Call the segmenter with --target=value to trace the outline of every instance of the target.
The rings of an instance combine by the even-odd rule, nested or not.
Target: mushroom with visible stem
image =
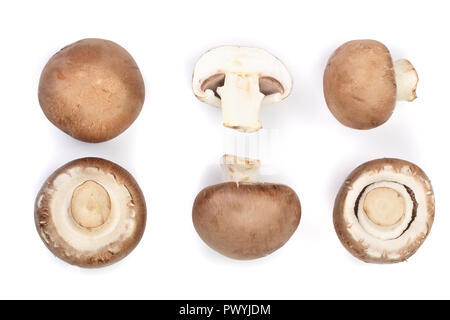
[[[194,202],[192,214],[194,226],[198,234],[208,246],[222,254],[234,259],[246,260],[259,258],[268,255],[283,246],[297,229],[301,215],[301,209],[300,202],[295,192],[287,186],[279,184],[257,182],[257,170],[259,166],[259,161],[230,155],[225,155],[222,159],[222,168],[229,181],[207,187],[198,194]]]
[[[206,52],[198,61],[195,67],[193,77],[193,89],[196,96],[202,101],[222,109],[224,126],[243,132],[245,137],[234,136],[234,148],[236,152],[239,143],[245,142],[245,158],[234,153],[223,156],[221,164],[226,182],[207,187],[198,194],[194,202],[192,216],[196,231],[206,244],[223,255],[236,259],[253,259],[266,256],[284,245],[296,230],[300,220],[301,211],[299,199],[292,189],[284,185],[258,182],[258,170],[261,162],[246,156],[252,147],[247,134],[262,129],[259,119],[260,104],[280,101],[289,95],[292,87],[292,80],[285,66],[277,59],[262,49],[236,46],[222,46]]]
[[[47,179],[36,198],[35,211],[35,221],[38,232],[44,243],[53,254],[71,264],[89,268],[103,267],[114,263],[128,255],[136,246],[143,235],[146,219],[146,206],[143,194],[134,178],[123,168],[109,161],[98,158],[82,158],[68,163],[57,170]]]
[[[119,135],[131,125],[140,113],[144,102],[145,92],[144,81],[137,65],[133,58],[124,48],[113,42],[101,39],[84,39],[63,48],[50,59],[43,70],[40,78],[38,95],[41,108],[48,119],[57,127],[72,137],[87,142],[101,142],[109,140]]]
[[[350,174],[342,186],[336,198],[334,209],[334,223],[337,234],[344,246],[356,257],[366,262],[379,263],[392,263],[404,261],[416,252],[427,236],[431,228],[434,218],[434,196],[431,184],[428,178],[420,168],[405,160],[387,158],[370,161],[361,165]]]
[[[285,66],[276,58],[264,50],[257,48],[233,46],[223,46],[211,50],[202,55],[195,67],[193,77],[193,90],[198,99],[209,104],[222,109],[223,119],[223,125],[235,129],[245,132],[253,132],[262,128],[259,118],[260,105],[281,101],[290,94],[292,86],[292,80]]]
[[[417,72],[409,61],[404,59],[393,62],[390,52],[382,43],[374,40],[353,40],[342,45],[330,56],[325,70],[323,82],[324,95],[329,109],[337,120],[346,126],[357,129],[369,129],[374,128],[386,122],[393,113],[397,101],[413,101],[416,97],[416,91],[418,80]]]

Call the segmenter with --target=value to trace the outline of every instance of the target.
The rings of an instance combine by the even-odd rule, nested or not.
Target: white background
[[[448,144],[449,120],[448,83],[450,48],[447,1],[232,1],[41,1],[2,2],[0,9],[0,137],[1,141],[0,226],[0,298],[147,298],[151,299],[330,298],[450,298],[450,250],[449,158]],[[246,262],[230,260],[209,249],[196,234],[191,221],[193,199],[202,188],[221,181],[218,162],[223,150],[223,134],[220,111],[198,101],[191,91],[191,77],[195,62],[204,51],[224,43],[262,47],[281,59],[293,75],[294,85],[291,96],[277,105],[262,106],[261,120],[265,128],[279,130],[284,153],[277,181],[291,186],[299,195],[302,205],[302,218],[298,230],[284,247],[266,258]],[[100,156],[122,165],[134,175],[144,192],[148,206],[148,223],[142,242],[127,258],[109,268],[86,270],[71,266],[54,257],[44,246],[35,230],[33,212],[35,195],[49,174],[68,161],[85,156]],[[428,239],[410,261],[394,265],[373,265],[360,262],[345,250],[334,233],[332,211],[335,195],[348,173],[361,163],[378,157],[398,157],[417,163],[432,180],[436,198],[436,219]],[[58,130],[43,115],[37,100],[37,89],[40,72],[51,55],[66,45],[86,37],[105,38],[119,43],[133,55],[143,74],[147,88],[145,105],[137,120],[124,134],[107,143],[89,144],[77,141]],[[380,127],[365,132],[349,129],[338,123],[327,109],[322,92],[322,76],[327,59],[334,49],[345,41],[360,38],[379,39],[390,49],[393,57],[411,59],[419,74],[418,99],[412,103],[399,103],[391,119]]]

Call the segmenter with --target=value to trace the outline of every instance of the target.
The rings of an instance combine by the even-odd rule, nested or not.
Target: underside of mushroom
[[[334,222],[336,231],[342,243],[353,255],[366,262],[389,263],[404,261],[416,252],[425,239],[429,232],[434,218],[434,196],[430,181],[422,170],[410,162],[398,159],[379,159],[365,163],[353,171],[341,188],[336,199],[334,211]]]
[[[142,236],[145,227],[146,213],[145,200],[139,187],[131,175],[124,169],[113,163],[103,159],[95,158],[85,158],[72,161],[59,169],[46,181],[36,199],[35,216],[36,226],[41,237],[45,244],[55,255],[69,263],[84,267],[102,267],[113,263],[121,259],[134,249]]]
[[[222,109],[224,126],[245,132],[253,132],[263,128],[258,118],[261,104],[273,103],[282,100],[290,94],[292,83],[291,77],[283,64],[276,58],[264,50],[256,48],[232,46],[223,46],[208,51],[200,58],[195,67],[193,78],[193,89],[196,96],[202,101]]]

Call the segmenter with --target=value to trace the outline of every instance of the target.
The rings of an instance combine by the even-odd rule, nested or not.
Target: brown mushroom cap
[[[347,250],[356,257],[366,262],[379,263],[392,263],[404,261],[414,254],[422,244],[429,233],[434,219],[434,196],[431,184],[427,176],[419,167],[408,161],[398,159],[386,158],[367,162],[359,166],[347,177],[336,198],[333,217],[336,232],[340,240]],[[369,212],[365,212],[363,204],[369,188],[373,190],[378,190],[380,194],[389,195],[384,200],[391,199],[393,193],[399,192],[403,193],[407,210],[403,205],[396,208],[406,209],[402,221],[397,222],[391,219],[392,226],[379,226],[377,221],[370,222],[371,217]],[[374,207],[377,210],[387,210],[395,215],[395,210],[391,210],[396,204],[390,200],[385,204],[380,198]],[[384,193],[384,187],[398,184],[397,190],[391,189],[391,193]],[[391,237],[384,238],[379,235],[392,233]],[[374,201],[370,198],[369,205],[373,205]],[[378,234],[370,230],[377,230]],[[389,222],[389,218],[383,220]]]
[[[397,89],[393,62],[389,50],[380,42],[373,40],[354,40],[341,45],[332,55],[329,59],[325,70],[323,82],[325,99],[329,109],[338,121],[346,126],[357,129],[369,129],[379,126],[388,120],[393,112],[396,102]]]
[[[138,244],[144,232],[146,220],[146,204],[141,190],[132,175],[123,168],[112,162],[98,158],[82,158],[70,162],[58,169],[47,179],[37,196],[35,206],[35,219],[36,227],[41,238],[50,251],[58,257],[67,262],[82,267],[93,268],[107,266],[120,260],[130,253]],[[94,218],[101,217],[100,222]]]
[[[138,67],[132,57],[124,48],[113,42],[100,39],[85,39],[67,46],[54,55],[48,62],[42,72],[39,85],[39,102],[44,113],[52,123],[66,133],[77,139],[88,142],[101,142],[114,138],[123,132],[134,122],[141,110],[144,102],[145,90],[143,79]]]
[[[267,183],[244,183],[226,182],[205,188],[197,195],[193,207],[193,222],[196,230],[205,243],[213,249],[230,258],[246,260],[258,258],[268,255],[283,246],[297,229],[301,215],[301,209],[299,200],[295,192],[290,188],[284,185]]]

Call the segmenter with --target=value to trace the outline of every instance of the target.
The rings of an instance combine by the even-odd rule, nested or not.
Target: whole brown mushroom
[[[109,140],[119,135],[131,125],[140,113],[144,102],[145,90],[143,79],[138,67],[130,54],[122,47],[111,41],[99,39],[85,39],[67,46],[54,55],[48,62],[42,72],[40,80],[38,94],[41,107],[45,115],[53,124],[66,133],[77,139],[87,142],[101,142]]]
[[[336,198],[334,209],[334,223],[336,232],[339,238],[348,251],[356,257],[366,262],[379,263],[392,263],[404,261],[414,254],[425,240],[430,231],[434,218],[434,196],[431,184],[425,173],[418,167],[410,162],[398,159],[387,158],[370,161],[361,165],[351,173],[343,184]]]
[[[392,114],[397,100],[412,101],[416,98],[416,90],[418,79],[417,72],[409,61],[403,59],[393,62],[389,50],[380,42],[373,40],[354,40],[341,45],[329,58],[324,74],[323,85],[325,99],[329,109],[337,120],[346,126],[357,129],[369,129],[374,128],[386,122]]]
[[[106,266],[119,261],[127,255],[137,246],[144,232],[146,219],[146,206],[144,197],[137,183],[129,172],[116,164],[100,158],[82,158],[68,163],[57,170],[47,179],[37,196],[35,206],[35,221],[37,230],[44,243],[52,253],[68,263],[87,268],[94,268]]]
[[[226,256],[235,259],[246,260],[259,258],[268,255],[283,246],[293,234],[297,228],[301,217],[301,209],[300,202],[296,194],[292,189],[285,185],[252,181],[260,162],[249,159],[243,159],[235,156],[225,155],[222,162],[225,174],[231,181],[210,186],[204,189],[197,195],[193,207],[192,216],[195,229],[204,242],[213,249]]]

